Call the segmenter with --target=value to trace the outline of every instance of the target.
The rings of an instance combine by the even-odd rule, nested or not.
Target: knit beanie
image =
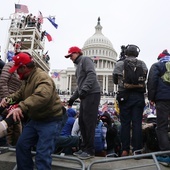
[[[166,49],[161,53],[159,54],[157,59],[159,60],[160,59],[166,56],[170,56],[170,54],[169,54],[167,49]]]

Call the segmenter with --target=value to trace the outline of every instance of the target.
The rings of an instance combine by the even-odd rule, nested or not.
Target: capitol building
[[[108,96],[113,96],[115,91],[117,91],[116,87],[113,83],[113,77],[112,75],[115,64],[117,60],[117,54],[111,42],[108,38],[103,35],[102,31],[102,27],[100,22],[100,18],[98,18],[97,23],[95,27],[95,32],[91,37],[86,40],[83,47],[82,48],[83,55],[86,56],[90,57],[94,62],[99,83],[100,83],[101,89],[101,94]],[[54,81],[56,85],[57,90],[59,94],[66,94],[70,95],[71,94],[75,91],[76,87],[76,82],[75,71],[76,67],[68,67],[68,68],[64,70],[60,70],[54,69],[52,70],[51,74],[56,73],[58,73],[59,76],[57,78],[53,78]]]

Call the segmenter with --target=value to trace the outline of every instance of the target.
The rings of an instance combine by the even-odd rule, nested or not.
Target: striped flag
[[[45,35],[50,43],[51,40],[52,42],[52,38],[50,34],[46,32],[45,31]]]
[[[93,60],[99,60],[100,58],[96,56],[95,57],[94,55]]]
[[[38,18],[39,20],[37,21],[41,24],[43,24],[43,16],[41,12],[42,11],[39,11]]]
[[[105,111],[108,111],[108,104],[106,102],[104,105],[103,103],[102,110],[103,114]]]
[[[15,13],[29,13],[28,8],[26,5],[19,4],[15,4]]]
[[[59,78],[59,73],[57,72],[53,72],[52,76],[50,77],[55,78]]]

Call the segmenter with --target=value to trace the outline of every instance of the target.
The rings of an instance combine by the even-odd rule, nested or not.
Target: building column
[[[105,75],[103,75],[103,95],[105,92]]]
[[[71,91],[72,89],[71,90],[72,79],[72,75],[70,75],[69,86],[69,91],[71,95]]]
[[[105,88],[108,95],[108,75],[106,75],[106,88]]]
[[[66,88],[70,90],[69,87],[69,75],[67,75],[66,80]]]

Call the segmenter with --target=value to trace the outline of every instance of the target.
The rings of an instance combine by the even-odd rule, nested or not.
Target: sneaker
[[[78,158],[83,159],[81,160],[89,159],[94,157],[94,155],[91,155],[85,152],[81,152],[83,153],[79,155]]]
[[[158,156],[156,157],[158,162],[161,162],[170,163],[170,156]]]
[[[84,152],[81,150],[78,151],[73,153],[74,156],[78,156],[82,154]]]

